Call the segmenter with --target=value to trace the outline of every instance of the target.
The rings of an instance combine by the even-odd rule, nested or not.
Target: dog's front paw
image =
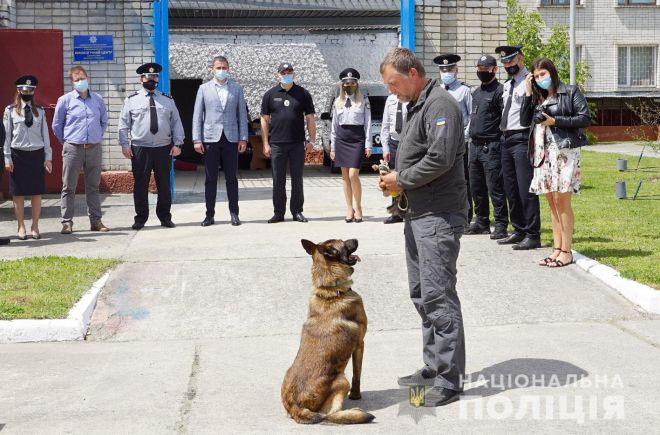
[[[361,398],[362,397],[360,392],[359,391],[355,392],[356,391],[351,391],[348,397],[352,400],[360,400]]]

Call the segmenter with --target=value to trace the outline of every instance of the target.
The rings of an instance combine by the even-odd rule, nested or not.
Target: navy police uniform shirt
[[[491,140],[496,140],[501,136],[500,123],[503,110],[503,86],[496,78],[493,82],[486,84],[481,84],[474,92],[472,96],[472,112],[470,116],[469,135],[472,139]]]
[[[311,94],[304,88],[294,83],[292,87],[287,91],[280,86],[279,84],[267,91],[262,100],[261,115],[270,115],[270,137],[269,141],[272,143],[292,143],[305,141],[305,115],[314,114],[315,110]]]

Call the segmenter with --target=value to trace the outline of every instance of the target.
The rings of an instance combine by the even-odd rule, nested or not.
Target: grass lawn
[[[616,161],[618,157],[628,159],[628,168],[633,170],[637,162],[637,157],[589,151],[585,146],[582,150],[582,193],[573,197],[573,209],[576,217],[573,248],[584,255],[595,259],[618,270],[624,276],[660,290],[660,158],[642,158],[639,171],[617,172]],[[549,211],[545,198],[541,196],[542,241],[550,246],[552,241]],[[618,200],[615,196],[615,181],[626,181],[628,198],[633,197],[639,178],[644,180],[637,200]]]
[[[84,293],[107,270],[117,265],[121,261],[110,259],[88,259],[69,257],[50,257],[34,257],[17,260],[0,260],[0,320],[25,319],[51,319],[66,318],[68,312]]]

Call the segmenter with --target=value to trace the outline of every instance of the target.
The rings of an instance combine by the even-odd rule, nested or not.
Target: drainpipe
[[[162,70],[159,77],[158,90],[164,93],[170,93],[169,68],[169,54],[168,45],[169,41],[168,32],[168,0],[153,0],[153,18],[154,22],[153,39],[153,43],[155,54],[155,62],[162,66]],[[170,169],[170,186],[172,199],[174,199],[174,160],[172,160],[172,165]]]
[[[401,30],[400,43],[401,47],[410,49],[411,51],[415,52],[415,0],[401,0],[400,4]]]

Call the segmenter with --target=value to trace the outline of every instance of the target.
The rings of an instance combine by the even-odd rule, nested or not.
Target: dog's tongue
[[[349,259],[350,258],[352,260],[359,261],[357,262],[361,261],[360,257],[356,255],[350,255]]]

